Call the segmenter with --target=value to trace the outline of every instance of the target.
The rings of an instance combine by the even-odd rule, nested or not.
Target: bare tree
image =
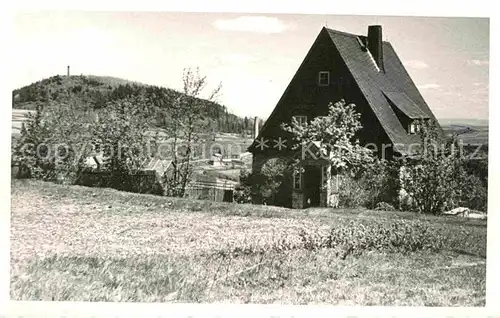
[[[152,116],[148,105],[146,101],[139,97],[129,99],[116,101],[108,104],[100,113],[100,115],[95,123],[94,132],[96,143],[101,145],[105,159],[104,166],[108,171],[118,174],[126,174],[140,169],[145,161],[151,158],[151,152],[146,148],[155,142],[155,137],[148,134],[151,128],[151,122]]]
[[[167,186],[167,195],[176,196],[184,196],[186,188],[191,178],[193,170],[192,162],[196,146],[204,129],[204,116],[209,105],[216,100],[221,89],[221,83],[206,96],[202,98],[202,94],[208,84],[205,76],[200,76],[198,67],[194,72],[191,68],[186,68],[183,73],[183,88],[182,92],[167,108],[170,120],[166,125],[166,130],[169,137],[170,147],[172,158],[171,169],[165,174],[164,179]]]

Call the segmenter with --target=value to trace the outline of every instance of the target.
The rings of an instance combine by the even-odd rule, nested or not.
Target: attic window
[[[411,134],[415,134],[416,132],[416,125],[413,121],[411,124],[410,122],[409,129],[409,133]]]
[[[330,82],[330,72],[328,71],[320,71],[318,75],[318,85],[321,86],[329,86]]]
[[[297,121],[300,126],[304,126],[307,122],[307,116],[293,116],[293,120],[294,119]]]
[[[422,110],[420,106],[408,97],[405,93],[401,92],[389,92],[384,90],[383,93],[391,106],[394,110],[398,112],[402,112],[406,117],[413,120],[422,119],[428,119],[429,115],[423,110]],[[407,130],[410,131],[410,129]]]
[[[421,128],[420,124],[416,121],[412,121],[409,125],[409,129],[408,130],[410,134],[415,134],[419,132],[420,132]]]

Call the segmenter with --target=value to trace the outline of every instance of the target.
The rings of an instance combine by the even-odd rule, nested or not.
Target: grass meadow
[[[12,180],[11,249],[11,299],[16,300],[170,302],[213,302],[303,304],[439,306],[484,306],[486,291],[486,221],[449,217],[422,216],[411,213],[358,210],[309,209],[301,211],[284,208],[199,201],[129,193],[106,189],[66,186],[29,180]],[[395,221],[404,223],[404,233],[383,243],[376,229],[361,233],[357,230],[393,228]],[[415,248],[411,250],[397,250],[395,243],[406,239]],[[369,233],[375,238],[370,241],[363,233]],[[411,232],[414,228],[426,227],[420,232]],[[358,244],[350,245],[350,239],[360,240]],[[412,233],[422,234],[420,238],[414,238]]]

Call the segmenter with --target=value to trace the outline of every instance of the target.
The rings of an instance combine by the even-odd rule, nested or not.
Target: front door
[[[304,207],[316,207],[320,206],[320,196],[321,174],[321,166],[305,166],[304,177]]]
[[[233,202],[233,190],[224,190],[223,202]]]

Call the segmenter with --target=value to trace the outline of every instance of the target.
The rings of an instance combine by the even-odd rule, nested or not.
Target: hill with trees
[[[155,124],[159,127],[163,127],[168,118],[164,111],[181,96],[181,92],[168,88],[144,84],[114,77],[104,76],[80,75],[64,76],[56,75],[12,91],[12,108],[34,110],[39,105],[51,105],[72,103],[82,110],[99,112],[110,103],[140,97],[145,100],[158,111]],[[249,117],[242,118],[229,112],[227,107],[216,102],[205,100],[200,100],[203,104],[203,115],[206,120],[206,132],[242,133],[251,131],[253,121]]]

